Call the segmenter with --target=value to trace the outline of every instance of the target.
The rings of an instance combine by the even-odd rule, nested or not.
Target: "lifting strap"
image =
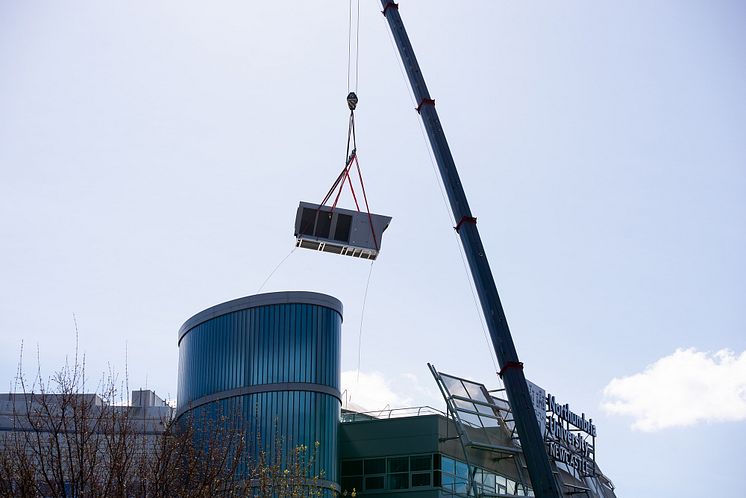
[[[356,15],[353,23],[353,9],[352,0],[350,0],[350,14],[348,36],[348,51],[347,80],[348,94],[346,100],[350,113],[348,123],[347,141],[344,166],[342,170],[337,176],[317,209],[317,218],[322,207],[334,196],[331,206],[330,213],[336,208],[345,185],[349,186],[357,211],[362,212],[353,183],[350,172],[354,163],[359,181],[365,207],[368,217],[371,233],[376,250],[380,249],[373,226],[373,222],[369,207],[368,201],[357,153],[355,126],[355,112],[358,102],[356,93],[358,81],[359,39],[359,0],[357,2]],[[353,61],[353,39],[354,41],[354,64]],[[351,85],[352,80],[354,70],[354,85]]]
[[[363,179],[362,173],[357,154],[355,126],[355,112],[358,102],[358,97],[354,92],[350,92],[347,97],[347,104],[350,111],[348,125],[347,144],[345,156],[345,165],[335,180],[317,209],[317,212],[328,202],[336,190],[336,195],[331,206],[331,213],[336,208],[343,189],[345,184],[348,184],[358,213],[361,211],[350,173],[353,163],[354,163],[357,173],[369,222],[371,233],[376,250],[380,249],[373,227],[373,223]]]

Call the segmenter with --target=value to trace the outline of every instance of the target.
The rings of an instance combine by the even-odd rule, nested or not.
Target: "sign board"
[[[546,437],[547,414],[546,407],[546,391],[537,385],[527,380],[526,380],[530,396],[531,402],[533,406],[542,437]]]
[[[597,434],[597,429],[592,419],[586,417],[585,412],[578,415],[570,409],[569,404],[560,404],[554,396],[535,384],[527,380],[529,392],[542,435],[545,441],[548,454],[556,461],[562,462],[575,469],[582,475],[595,475],[595,438]]]

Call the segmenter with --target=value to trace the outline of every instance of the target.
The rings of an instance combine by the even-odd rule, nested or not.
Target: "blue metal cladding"
[[[341,308],[339,301],[328,296],[302,292],[289,292],[252,296],[213,307],[191,318],[180,331],[177,416],[199,421],[209,417],[225,416],[237,422],[243,428],[247,442],[256,442],[259,435],[268,454],[275,454],[277,444],[281,445],[283,454],[290,454],[300,444],[309,448],[309,455],[315,451],[315,472],[324,471],[326,480],[337,483],[337,426],[339,418]],[[259,450],[258,444],[249,444],[249,457],[256,460]]]

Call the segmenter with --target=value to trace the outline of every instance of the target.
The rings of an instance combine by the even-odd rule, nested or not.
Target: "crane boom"
[[[476,219],[472,214],[432,98],[428,91],[411,44],[398,11],[398,5],[390,0],[382,0],[383,10],[399,52],[418,105],[417,109],[425,127],[447,194],[454,217],[457,222],[457,230],[464,249],[493,345],[501,370],[501,375],[511,407],[535,496],[545,498],[558,498],[562,494],[553,475],[531,400],[524,373],[515,348],[494,280],[476,224]]]

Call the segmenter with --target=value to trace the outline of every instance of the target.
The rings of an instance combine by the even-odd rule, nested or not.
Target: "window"
[[[388,472],[390,473],[409,472],[409,457],[400,457],[398,458],[388,458]]]
[[[343,461],[341,464],[341,474],[344,476],[348,476],[363,475],[363,460],[354,460],[352,461]]]
[[[431,485],[431,476],[429,472],[425,473],[412,473],[412,484],[411,482],[412,487],[422,487]]]
[[[352,492],[353,487],[358,494],[376,490],[399,490],[413,488],[427,488],[440,485],[440,471],[432,469],[434,461],[440,466],[440,455],[425,454],[427,455],[417,455],[342,461],[340,465],[342,491]]]
[[[443,457],[442,460],[442,470],[444,474],[454,474],[455,476],[455,460],[451,459],[452,458]]]
[[[414,456],[410,457],[411,483],[411,487],[418,487],[431,486],[432,455],[426,455],[422,456]]]
[[[465,493],[467,488],[468,480],[468,468],[465,463],[457,461],[451,458],[446,457],[442,457],[441,461],[442,465],[442,471],[441,484],[444,491],[451,494],[456,493]]]
[[[483,488],[487,491],[494,492],[496,488],[496,475],[488,472],[484,472],[483,477]]]
[[[399,457],[395,458],[387,458],[388,468],[388,489],[405,489],[409,488],[409,457]]]
[[[358,492],[363,490],[363,476],[351,476],[345,477],[344,475],[341,479],[341,486],[342,490],[350,492],[354,490]]]
[[[424,456],[414,456],[410,457],[410,467],[412,471],[427,471],[432,470],[431,462],[433,457],[430,455],[426,455]]]
[[[373,477],[365,477],[365,490],[384,489],[384,476],[377,476]]]
[[[379,459],[371,459],[365,460],[364,471],[365,475],[376,474],[381,474],[385,473],[385,461],[384,457]]]
[[[409,488],[409,473],[398,473],[394,474],[388,474],[389,484],[388,489],[405,489]]]
[[[466,463],[447,457],[435,454],[433,459],[441,465],[442,472],[435,470],[433,474],[433,485],[442,488],[442,496],[458,495],[473,491],[469,487],[469,468]],[[484,469],[472,467],[474,485],[477,489],[477,493],[485,495],[504,494],[514,495],[523,492],[523,488],[515,481]],[[412,478],[412,487],[416,487],[415,480],[416,473],[413,467]],[[527,493],[531,496],[533,491],[526,487]]]

